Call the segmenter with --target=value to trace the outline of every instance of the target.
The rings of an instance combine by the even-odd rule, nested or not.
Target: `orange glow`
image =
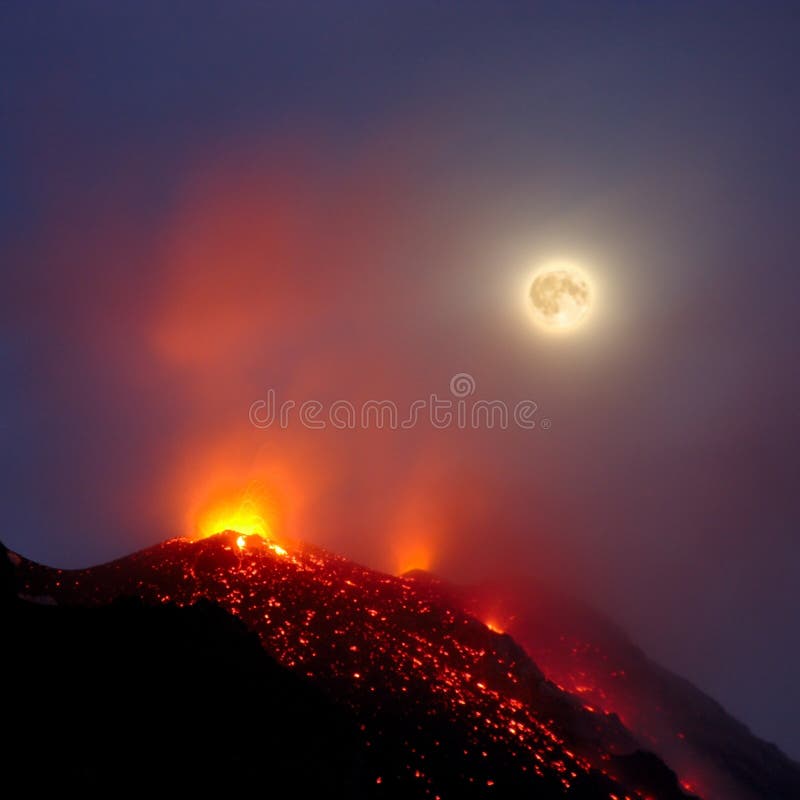
[[[500,634],[504,633],[504,629],[494,620],[487,620],[485,623],[488,628],[492,631],[496,633]]]
[[[240,534],[236,544],[242,549],[245,545],[245,537],[254,535],[266,539],[271,538],[272,532],[258,498],[252,490],[248,489],[244,492],[211,502],[201,512],[196,524],[195,539],[202,539],[227,530],[235,531]]]
[[[196,526],[195,540],[204,539],[226,531],[232,531],[239,535],[234,540],[239,550],[249,549],[256,545],[265,547],[282,558],[290,555],[286,549],[274,541],[271,526],[267,519],[267,503],[263,492],[258,492],[258,484],[252,483],[245,492],[234,493],[208,504],[199,516]]]
[[[236,542],[237,547],[241,550],[246,549],[253,542],[248,542],[253,536],[257,537],[258,543],[270,550],[279,556],[284,557],[288,556],[288,551],[284,548],[276,543],[258,534],[251,534],[247,535],[243,534],[237,537]]]
[[[419,475],[416,471],[410,477],[408,487],[397,512],[397,517],[390,525],[390,538],[394,563],[394,573],[401,576],[408,572],[416,570],[429,571],[433,568],[433,555],[442,537],[444,526],[441,509],[432,501],[425,488],[430,483],[424,470],[431,467],[427,462]]]
[[[418,540],[410,540],[398,546],[396,550],[397,568],[397,574],[401,575],[413,570],[430,570],[432,562],[432,555],[430,547],[424,541]]]

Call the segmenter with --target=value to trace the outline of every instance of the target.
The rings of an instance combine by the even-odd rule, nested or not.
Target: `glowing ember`
[[[487,620],[485,623],[488,628],[493,632],[500,634],[504,633],[503,629],[498,623],[493,620]]]
[[[244,550],[249,546],[256,544],[263,547],[264,546],[277,555],[286,558],[289,554],[285,548],[265,537],[255,534],[239,534],[236,539],[236,545],[240,550]],[[238,531],[233,531],[233,533],[238,533]]]
[[[293,546],[291,554],[264,535],[232,530],[194,542],[178,538],[109,565],[76,571],[49,570],[30,564],[22,583],[25,593],[54,596],[58,602],[104,604],[119,595],[135,595],[149,602],[190,605],[204,598],[213,600],[257,633],[265,649],[286,667],[317,683],[358,714],[367,746],[393,735],[385,722],[413,725],[414,738],[403,738],[404,773],[380,778],[407,789],[411,783],[423,785],[425,796],[443,795],[441,731],[460,738],[459,774],[464,788],[500,786],[499,764],[507,777],[543,791],[545,797],[626,797],[608,764],[605,747],[627,741],[627,733],[609,717],[590,713],[549,683],[513,640],[493,635],[485,624],[416,581],[378,573],[306,544]],[[591,733],[573,740],[571,722],[578,715],[577,729]],[[606,793],[587,794],[586,786],[603,787]],[[398,796],[422,796],[419,792],[409,791]]]

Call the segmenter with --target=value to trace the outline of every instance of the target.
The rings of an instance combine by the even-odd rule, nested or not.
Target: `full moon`
[[[545,329],[555,332],[566,332],[577,328],[588,317],[592,304],[592,289],[588,278],[582,271],[571,265],[559,264],[544,268],[535,275],[529,289],[529,298],[534,318]]]

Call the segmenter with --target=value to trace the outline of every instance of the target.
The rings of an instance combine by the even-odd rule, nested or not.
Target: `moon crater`
[[[592,292],[588,279],[575,269],[560,267],[544,270],[535,276],[529,290],[529,296],[534,318],[547,329],[565,331],[577,327],[587,316],[590,310],[592,301]]]

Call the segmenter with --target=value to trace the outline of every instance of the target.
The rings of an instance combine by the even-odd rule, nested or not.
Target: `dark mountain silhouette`
[[[4,654],[3,744],[3,784],[6,797],[102,794],[118,796],[219,791],[224,797],[267,785],[277,796],[364,797],[370,762],[353,715],[327,699],[323,693],[270,658],[244,625],[211,601],[201,600],[189,608],[148,606],[133,598],[123,598],[98,608],[64,607],[7,598],[3,605],[2,645]]]
[[[176,539],[105,565],[72,572],[43,567],[12,554],[14,590],[5,590],[5,646],[11,654],[13,695],[6,700],[13,745],[12,761],[44,786],[135,786],[266,788],[278,796],[310,792],[330,797],[465,798],[685,798],[674,773],[656,756],[646,752],[615,716],[585,709],[584,702],[552,684],[512,637],[491,631],[482,621],[415,580],[391,577],[304,544],[284,549],[269,541],[228,532],[196,542]]]
[[[661,756],[681,777],[686,788],[712,800],[795,800],[800,797],[800,767],[775,746],[758,738],[715,701],[689,682],[652,661],[615,624],[583,602],[564,594],[554,587],[528,578],[485,583],[475,587],[458,587],[420,571],[408,575],[433,596],[457,604],[510,633],[553,681],[583,701],[586,707],[616,715],[644,746]]]

